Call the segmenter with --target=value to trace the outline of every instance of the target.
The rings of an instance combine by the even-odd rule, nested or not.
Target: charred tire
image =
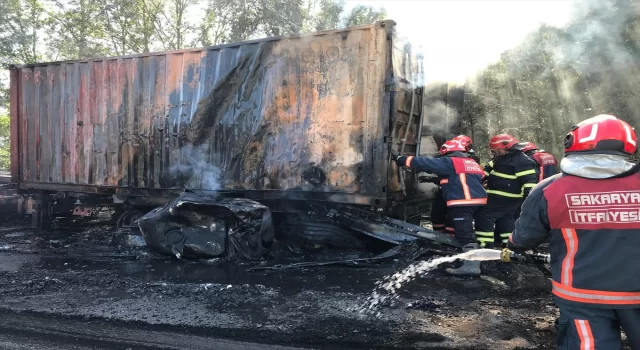
[[[277,227],[276,232],[278,239],[305,249],[312,250],[317,250],[328,247],[343,249],[366,249],[365,243],[357,234],[328,222],[321,222],[306,220],[299,218],[288,218]]]
[[[126,210],[118,217],[117,222],[117,228],[129,227],[132,228],[138,228],[137,221],[145,214],[139,210],[134,209],[132,210]]]

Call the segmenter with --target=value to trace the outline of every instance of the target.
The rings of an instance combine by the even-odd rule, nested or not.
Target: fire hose
[[[545,265],[550,263],[550,254],[542,254],[537,252],[521,254],[512,251],[505,247],[501,252],[501,261],[504,262],[519,261],[531,263],[537,267],[545,276],[550,277],[551,273]]]

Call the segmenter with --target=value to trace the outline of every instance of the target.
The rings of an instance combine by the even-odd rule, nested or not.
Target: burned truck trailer
[[[395,22],[388,20],[371,25],[308,34],[269,38],[204,48],[128,56],[15,66],[11,67],[11,181],[25,199],[23,207],[37,219],[54,211],[89,216],[93,205],[113,205],[131,208],[160,206],[187,189],[268,202],[274,210],[295,210],[298,201],[368,206],[405,220],[418,214],[426,196],[418,190],[418,178],[411,172],[401,173],[390,161],[390,149],[418,155],[422,119],[422,62],[396,34]]]

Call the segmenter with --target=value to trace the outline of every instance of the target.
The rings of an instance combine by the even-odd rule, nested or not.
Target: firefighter
[[[443,196],[441,187],[439,186],[434,198],[432,202],[431,213],[430,213],[432,225],[434,230],[442,233],[446,233],[455,237],[455,229],[451,217],[447,215],[447,206]],[[480,163],[479,159],[472,148],[473,147],[472,140],[468,135],[459,135],[451,139],[459,141],[464,148],[467,154],[478,163]],[[437,177],[438,185],[442,177]],[[436,157],[441,157],[444,155],[439,153]]]
[[[531,142],[525,142],[519,144],[519,148],[529,157],[536,162],[537,166],[538,182],[543,180],[558,173],[558,162],[555,157],[551,154],[542,149],[538,148],[535,143]]]
[[[611,115],[600,115],[583,121],[572,127],[565,140],[565,156],[560,163],[561,173],[541,182],[524,202],[521,215],[509,240],[508,248],[520,253],[538,246],[550,236],[550,249],[552,273],[552,289],[556,303],[560,310],[560,316],[556,323],[558,349],[621,349],[621,327],[625,332],[632,349],[640,349],[640,218],[640,167],[629,162],[627,158],[636,152],[637,137],[634,130],[629,124]]]
[[[487,201],[487,195],[481,182],[484,173],[480,165],[469,156],[460,141],[454,140],[449,140],[440,147],[441,158],[429,158],[400,156],[394,155],[394,159],[399,166],[406,166],[420,172],[432,173],[441,176],[441,187],[448,211],[447,215],[451,218],[455,231],[455,236],[460,243],[464,252],[479,248],[473,228],[473,216]],[[480,267],[479,262],[471,261],[465,261],[459,269],[445,269],[447,273],[458,275],[480,275]]]
[[[473,144],[472,140],[469,136],[465,135],[460,135],[455,137],[451,140],[456,140],[460,141],[463,146],[465,147],[466,151],[472,159],[474,159],[479,165],[480,163],[480,159],[477,155],[473,149]]]
[[[535,143],[531,142],[525,142],[518,145],[522,152],[523,152],[537,164],[538,183],[543,180],[558,173],[558,162],[553,155],[537,147]],[[519,207],[515,214],[515,219],[518,219],[521,211],[521,207]]]
[[[531,189],[537,182],[535,163],[521,151],[517,147],[518,142],[513,136],[506,134],[495,135],[490,141],[489,145],[493,158],[484,169],[486,177],[485,179],[488,196],[487,205],[476,214],[475,221],[475,230],[480,246],[487,248],[506,245],[509,236],[513,229],[515,220],[514,216],[518,208]]]

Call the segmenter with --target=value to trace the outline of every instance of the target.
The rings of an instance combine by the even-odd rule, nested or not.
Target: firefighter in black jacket
[[[522,212],[508,245],[511,250],[522,253],[543,243],[550,236],[549,248],[551,257],[552,289],[560,314],[557,324],[557,349],[621,349],[621,327],[624,331],[632,349],[640,349],[640,244],[640,176],[638,165],[628,162],[628,157],[636,152],[637,136],[629,124],[610,115],[600,115],[573,126],[565,141],[565,156],[560,163],[562,173],[542,181],[533,190],[522,206]]]
[[[475,213],[486,204],[487,196],[481,182],[484,172],[478,163],[469,157],[464,146],[458,140],[449,140],[443,144],[440,150],[442,157],[436,158],[427,158],[408,156],[395,156],[396,163],[400,166],[406,166],[420,172],[425,172],[440,175],[442,191],[448,210],[448,214],[452,219],[455,232],[455,236],[462,246],[464,252],[479,248],[473,228],[473,218]],[[479,262],[465,260],[462,267],[455,269],[445,269],[447,273],[458,275],[476,275],[480,274]]]
[[[490,141],[489,145],[493,158],[484,169],[488,199],[487,205],[475,216],[475,229],[479,244],[483,247],[492,248],[497,244],[499,246],[506,245],[508,238],[514,227],[514,216],[518,208],[537,182],[535,163],[521,151],[517,147],[518,142],[513,136],[506,134],[495,135]]]

